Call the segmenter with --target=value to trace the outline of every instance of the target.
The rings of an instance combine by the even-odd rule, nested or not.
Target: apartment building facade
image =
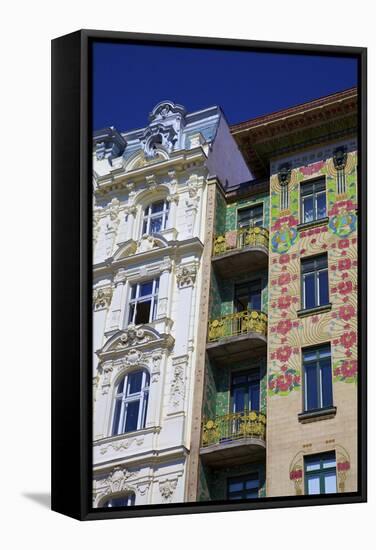
[[[218,106],[192,113],[168,100],[154,107],[146,127],[122,134],[112,127],[95,133],[93,156],[94,182],[94,291],[93,307],[94,329],[93,391],[94,395],[93,490],[94,507],[194,501],[220,501],[355,491],[357,484],[357,90],[350,90],[230,127]]]
[[[93,225],[93,387],[94,407],[93,430],[93,506],[108,507],[184,502],[192,414],[192,398],[197,350],[199,306],[203,284],[201,267],[209,184],[214,163],[223,179],[235,185],[249,176],[249,171],[236,145],[221,111],[215,107],[187,114],[183,106],[167,101],[158,104],[149,115],[149,125],[121,134],[114,127],[95,132],[93,142],[94,202]]]

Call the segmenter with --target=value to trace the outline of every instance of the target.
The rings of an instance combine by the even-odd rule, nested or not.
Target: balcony
[[[233,277],[234,273],[238,275],[266,269],[268,264],[269,233],[266,228],[257,226],[237,229],[215,237],[213,244],[213,250],[212,261],[218,275],[223,278]]]
[[[219,363],[228,364],[246,359],[266,353],[267,331],[267,315],[260,311],[245,310],[240,312],[230,314],[214,320],[210,321],[208,327],[208,342],[206,347],[209,357]]]
[[[259,460],[263,458],[265,454],[265,449],[266,419],[265,415],[257,411],[245,411],[238,413],[232,413],[222,416],[217,416],[213,419],[205,420],[202,424],[200,457],[205,464],[212,466],[224,466],[228,464],[234,465],[255,460]]]

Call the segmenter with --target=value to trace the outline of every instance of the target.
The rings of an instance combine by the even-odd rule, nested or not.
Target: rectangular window
[[[300,188],[301,196],[301,219],[302,223],[307,223],[327,217],[326,198],[326,192],[325,177],[316,180],[311,182],[303,183]]]
[[[151,322],[156,318],[158,298],[159,279],[153,279],[153,280],[136,284],[131,287],[131,296],[129,306],[128,324],[145,324]]]
[[[261,285],[261,281],[262,280],[258,279],[250,282],[240,284],[235,286],[234,300],[235,310],[238,312],[249,310],[261,311],[261,293],[262,289]]]
[[[153,203],[146,207],[144,214],[142,228],[142,234],[152,234],[157,233],[165,229],[168,221],[169,203],[165,200],[164,200]]]
[[[307,456],[304,459],[305,492],[305,494],[311,495],[316,494],[324,494],[335,493],[337,492],[336,469],[336,462],[335,451],[331,452]]]
[[[254,206],[238,210],[238,223],[237,221],[238,228],[243,228],[259,226],[263,225],[263,203]]]
[[[228,500],[240,500],[245,499],[258,498],[259,494],[259,477],[258,473],[254,473],[243,476],[228,479],[227,488],[227,496]]]
[[[309,309],[329,304],[329,293],[328,270],[327,254],[301,260],[301,272],[302,294],[302,309]]]
[[[235,413],[247,411],[259,411],[260,407],[260,376],[258,368],[253,370],[244,372],[234,373],[231,379],[231,412]]]
[[[312,348],[302,349],[304,382],[304,407],[305,411],[309,411],[327,408],[333,406],[332,378],[331,351],[329,344]]]

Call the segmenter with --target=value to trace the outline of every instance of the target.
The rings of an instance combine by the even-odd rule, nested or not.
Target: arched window
[[[165,200],[161,200],[156,202],[152,203],[145,208],[144,212],[142,228],[142,234],[149,234],[157,233],[165,229],[167,224],[169,208],[169,203]]]
[[[130,373],[124,376],[117,385],[115,397],[115,403],[112,432],[112,436],[141,429],[145,427],[147,411],[150,378],[148,372],[144,370],[139,370]]]
[[[135,505],[135,494],[133,493],[126,493],[128,494],[114,498],[112,498],[106,501],[103,505],[103,507],[114,507],[127,506],[131,506]]]

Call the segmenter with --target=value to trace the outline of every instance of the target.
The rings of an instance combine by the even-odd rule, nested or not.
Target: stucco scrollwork
[[[193,286],[195,282],[197,273],[197,269],[196,265],[186,266],[184,265],[179,267],[176,273],[177,282],[179,288],[181,288],[189,286]]]
[[[110,304],[112,296],[113,291],[111,287],[108,287],[104,288],[100,288],[94,289],[93,294],[93,304],[94,310],[98,310],[107,308]]]
[[[185,375],[188,356],[181,356],[173,359],[173,374],[171,383],[170,398],[170,405],[173,412],[182,408],[184,404],[185,392]]]
[[[167,479],[159,482],[159,488],[163,501],[167,503],[167,502],[171,502],[173,494],[177,486],[178,479]]]

